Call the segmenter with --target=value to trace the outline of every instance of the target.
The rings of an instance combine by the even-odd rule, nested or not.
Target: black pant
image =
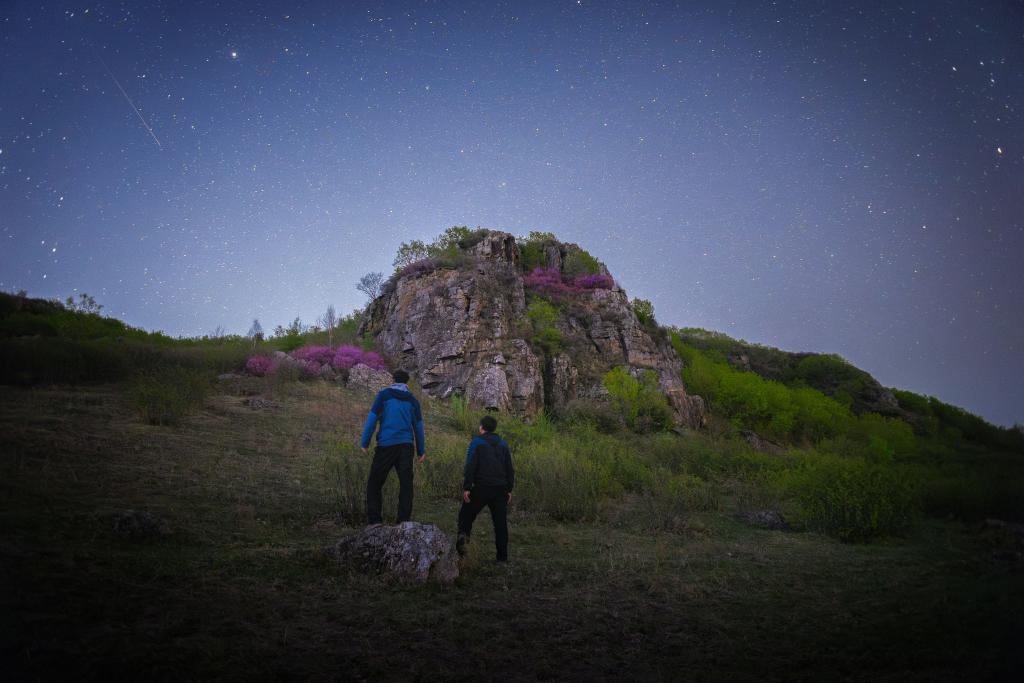
[[[396,470],[400,486],[398,509],[398,523],[409,521],[411,517],[413,496],[413,444],[399,444],[388,446],[376,446],[366,488],[366,503],[368,524],[382,523],[382,488],[392,468]]]
[[[473,524],[477,516],[485,506],[490,508],[494,530],[497,560],[508,560],[507,492],[504,486],[485,486],[477,485],[471,490],[469,503],[463,503],[460,509],[458,523],[459,533],[468,537],[471,533]]]

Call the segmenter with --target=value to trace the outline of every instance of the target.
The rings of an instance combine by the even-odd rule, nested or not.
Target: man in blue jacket
[[[507,443],[495,431],[498,422],[491,416],[485,416],[480,420],[479,435],[473,438],[469,446],[464,470],[463,501],[459,514],[458,523],[459,530],[456,547],[460,555],[464,553],[475,519],[485,505],[490,509],[494,530],[497,562],[506,562],[508,558],[507,506],[511,501],[515,477],[510,450]]]
[[[361,449],[366,453],[371,439],[379,424],[377,443],[367,483],[366,500],[368,524],[382,523],[382,488],[392,468],[396,470],[400,485],[397,523],[411,520],[413,493],[413,454],[414,444],[421,464],[426,457],[422,416],[420,405],[407,386],[409,375],[405,370],[396,370],[392,376],[395,383],[378,393],[365,423],[361,439]]]

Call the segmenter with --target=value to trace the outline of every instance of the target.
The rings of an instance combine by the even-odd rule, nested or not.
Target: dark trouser
[[[376,446],[366,488],[366,503],[368,524],[382,523],[382,488],[392,468],[396,470],[400,486],[397,522],[409,521],[411,517],[413,496],[413,444],[399,444],[388,446]]]
[[[477,516],[485,506],[490,508],[494,530],[497,560],[508,560],[507,493],[505,487],[487,486],[476,485],[470,493],[470,502],[462,504],[459,513],[458,523],[459,533],[470,537],[473,524]]]

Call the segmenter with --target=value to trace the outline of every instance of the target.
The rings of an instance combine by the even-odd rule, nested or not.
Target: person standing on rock
[[[413,492],[413,468],[414,448],[421,464],[426,457],[423,423],[420,404],[408,388],[409,374],[403,370],[396,370],[392,376],[395,383],[377,394],[363,429],[360,446],[363,452],[367,452],[373,434],[377,430],[377,445],[375,449],[366,488],[366,503],[368,524],[378,524],[382,522],[382,489],[392,468],[396,470],[400,486],[397,522],[401,523],[410,520],[412,512]]]
[[[460,555],[464,554],[475,519],[485,505],[490,509],[494,531],[497,562],[506,562],[508,558],[507,506],[511,501],[515,475],[508,443],[496,433],[497,421],[493,416],[485,416],[480,420],[479,435],[473,438],[468,448],[464,474],[462,502],[458,519],[458,534],[456,548]]]

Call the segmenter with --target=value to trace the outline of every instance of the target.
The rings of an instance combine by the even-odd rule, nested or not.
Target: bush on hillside
[[[276,365],[274,359],[264,355],[257,355],[249,358],[246,362],[245,368],[246,372],[253,376],[262,377],[272,372]]]
[[[202,404],[209,387],[209,377],[200,371],[177,368],[163,368],[137,376],[133,381],[129,391],[130,400],[144,421],[154,425],[179,425],[187,414]]]
[[[627,368],[620,366],[608,372],[603,379],[603,384],[629,428],[639,432],[668,429],[672,426],[672,412],[667,400],[661,390],[655,373],[648,369],[639,380],[631,374]]]
[[[900,534],[908,528],[914,517],[915,489],[906,471],[895,467],[872,463],[862,458],[842,458],[821,453],[810,453],[803,459],[802,466],[783,471],[778,481],[781,486],[795,501],[797,519],[809,529],[833,536],[845,542],[864,542],[880,536]]]

